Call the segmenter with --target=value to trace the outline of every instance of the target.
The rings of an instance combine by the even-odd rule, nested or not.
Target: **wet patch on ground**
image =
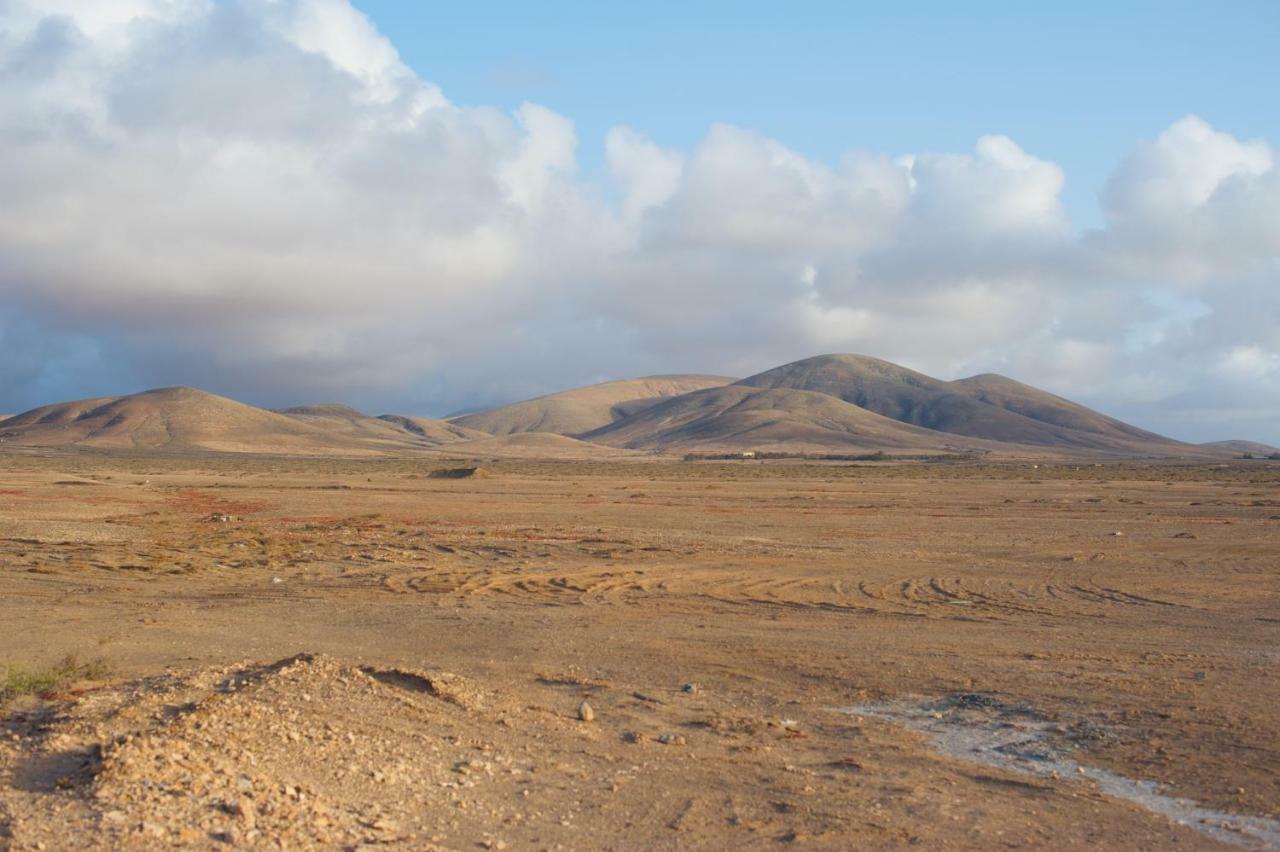
[[[1208,808],[1190,799],[1169,795],[1155,782],[1134,779],[1082,763],[1082,743],[1113,735],[1088,722],[1058,720],[1024,703],[1007,701],[997,696],[983,693],[956,693],[933,701],[906,701],[841,708],[840,712],[890,721],[929,736],[933,747],[946,756],[1023,774],[1064,781],[1093,784],[1099,792],[1111,797],[1126,800],[1221,842],[1254,849],[1280,849],[1280,821],[1223,812]]]

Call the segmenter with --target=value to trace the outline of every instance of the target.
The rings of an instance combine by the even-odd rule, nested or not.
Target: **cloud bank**
[[[602,141],[608,174],[588,180],[579,171],[573,120],[530,102],[513,113],[457,104],[402,63],[394,46],[345,0],[45,0],[0,2],[0,411],[84,393],[122,392],[160,384],[189,383],[271,405],[336,398],[375,408],[438,413],[611,377],[666,371],[749,372],[823,351],[876,354],[947,378],[987,370],[1010,374],[1182,438],[1280,438],[1280,177],[1276,149],[1263,140],[1241,140],[1190,115],[1136,144],[1100,191],[1105,226],[1080,233],[1061,208],[1064,171],[1002,135],[982,136],[968,152],[883,155],[854,149],[837,164],[815,162],[752,130],[716,123],[692,151],[665,150],[636,129],[617,126]]]

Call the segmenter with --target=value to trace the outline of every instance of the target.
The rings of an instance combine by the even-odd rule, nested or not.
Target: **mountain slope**
[[[491,437],[489,433],[460,426],[446,420],[411,416],[384,414],[377,418],[415,435],[428,443],[437,445],[461,441],[476,440]]]
[[[371,455],[376,449],[336,436],[312,424],[195,389],[178,387],[158,389],[121,397],[82,400],[41,407],[4,421],[0,439],[17,444],[37,446],[79,446],[108,449],[179,450],[297,454],[320,454],[337,451]]]
[[[1216,450],[1234,454],[1251,454],[1255,456],[1266,456],[1280,452],[1280,448],[1254,441],[1244,440],[1225,440],[1202,443],[1198,445],[1207,449]]]
[[[566,435],[578,435],[604,426],[665,399],[701,389],[729,384],[733,379],[728,377],[699,375],[666,375],[614,381],[572,389],[486,411],[453,418],[450,422],[456,425],[497,435],[531,432],[548,432]]]
[[[788,364],[742,380],[739,384],[751,387],[798,389],[824,393],[898,421],[938,431],[980,439],[1057,448],[1143,454],[1196,453],[1197,448],[1137,428],[1051,394],[1001,376],[987,374],[953,382],[945,382],[879,359],[856,355],[824,355]]]
[[[904,424],[823,393],[785,388],[754,388],[737,384],[697,391],[658,403],[624,419],[581,436],[586,440],[618,447],[657,450],[720,449],[768,449],[788,451],[867,449],[936,450],[977,447],[980,442]]]
[[[1167,438],[1131,425],[1060,397],[1001,375],[988,373],[951,382],[949,387],[963,390],[978,400],[1037,421],[1079,432],[1097,435],[1110,440],[1148,442],[1170,442]]]
[[[456,458],[583,459],[615,459],[638,455],[626,449],[595,443],[557,434],[540,432],[527,432],[500,436],[484,435],[478,439],[442,445],[435,451],[437,455]]]
[[[438,420],[387,415],[375,418],[342,404],[322,404],[281,409],[276,412],[298,421],[312,425],[341,440],[383,448],[389,451],[419,449],[451,442],[490,436],[484,433],[468,430]]]

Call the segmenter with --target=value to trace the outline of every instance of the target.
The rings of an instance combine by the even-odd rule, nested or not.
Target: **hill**
[[[763,388],[789,388],[823,393],[900,422],[942,432],[985,440],[1062,449],[1145,455],[1195,454],[1199,449],[1129,425],[1072,402],[1002,376],[987,374],[948,383],[883,360],[857,355],[823,355],[784,365],[741,380],[740,385]]]
[[[348,406],[339,404],[322,404],[279,409],[278,413],[319,428],[327,434],[343,441],[367,445],[391,451],[416,449],[489,436],[474,430],[468,430],[439,420],[395,415],[370,416]]]
[[[546,432],[565,435],[579,435],[602,427],[666,399],[706,388],[726,385],[732,382],[733,378],[704,375],[664,375],[607,382],[568,390],[485,411],[453,418],[450,422],[455,425],[496,435],[504,435],[527,432]]]
[[[1277,451],[1264,444],[1242,441],[1185,444],[1133,426],[1038,388],[992,373],[946,382],[880,359],[846,354],[818,356],[783,365],[736,382],[722,376],[692,375],[653,376],[582,387],[447,421],[389,414],[373,417],[339,403],[267,411],[191,388],[165,388],[122,397],[105,397],[49,405],[0,421],[0,442],[20,446],[80,446],[105,449],[238,452],[319,455],[457,455],[481,457],[612,458],[631,451],[658,452],[768,450],[787,452],[831,452],[877,450],[916,452],[992,451],[1026,455],[1185,457],[1219,459],[1250,453],[1263,457]]]
[[[888,449],[934,451],[977,448],[984,443],[904,424],[824,393],[786,388],[755,388],[737,384],[698,391],[665,401],[583,436],[587,440],[619,447],[670,451],[763,449],[793,452],[856,449]]]
[[[573,459],[613,459],[638,455],[625,449],[593,443],[557,434],[536,432],[497,436],[486,435],[480,439],[450,444],[439,448],[437,454],[453,458]]]
[[[436,445],[462,441],[481,439],[490,437],[489,433],[463,427],[445,420],[421,417],[385,414],[379,415],[378,419],[394,425],[421,438],[425,442]]]
[[[89,399],[40,407],[4,421],[0,439],[20,445],[57,447],[76,446],[109,449],[159,450],[193,450],[293,454],[321,454],[339,451],[360,455],[375,453],[376,449],[336,436],[313,424],[286,415],[249,406],[224,397],[189,388],[179,387],[152,390],[127,396]]]
[[[1251,454],[1255,456],[1267,456],[1280,452],[1280,448],[1254,441],[1238,440],[1228,440],[1208,442],[1198,445],[1207,449],[1218,450],[1236,455]]]

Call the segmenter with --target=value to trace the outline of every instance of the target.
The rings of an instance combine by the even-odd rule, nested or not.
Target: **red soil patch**
[[[261,512],[267,508],[267,504],[259,501],[232,501],[223,499],[192,489],[187,489],[176,493],[169,502],[180,510],[200,514],[218,512],[234,515],[246,515]]]

